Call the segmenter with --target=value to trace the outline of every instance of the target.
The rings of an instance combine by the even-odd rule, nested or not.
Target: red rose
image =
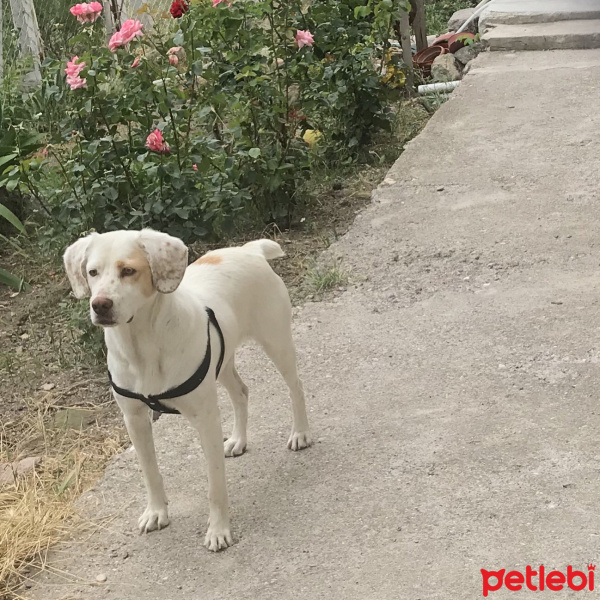
[[[185,0],[174,0],[171,5],[170,12],[173,18],[180,18],[183,14],[189,10],[189,6]]]

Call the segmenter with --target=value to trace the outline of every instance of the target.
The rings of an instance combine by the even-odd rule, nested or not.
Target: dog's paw
[[[168,510],[166,505],[163,507],[157,508],[148,506],[144,512],[140,517],[138,521],[138,525],[140,533],[148,533],[155,530],[159,530],[163,529],[169,525]]]
[[[233,544],[233,542],[229,526],[213,527],[209,525],[205,538],[204,545],[209,551],[216,552],[226,549]]]
[[[241,456],[246,450],[247,444],[246,439],[237,438],[232,436],[224,442],[224,451],[226,457],[234,457]]]
[[[289,439],[287,444],[287,448],[296,451],[301,450],[310,446],[312,442],[309,432],[297,432],[293,431]]]

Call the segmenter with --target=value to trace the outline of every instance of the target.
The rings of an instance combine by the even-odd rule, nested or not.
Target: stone
[[[10,484],[14,482],[15,476],[23,476],[34,470],[41,462],[41,457],[37,456],[38,457],[28,457],[12,463],[0,463],[0,486]]]
[[[99,574],[98,576],[97,574],[96,581],[99,583],[103,583],[107,581],[107,576],[104,574]]]
[[[483,48],[482,44],[477,43],[469,46],[465,46],[454,52],[454,56],[458,62],[464,65],[468,64],[472,60],[481,52]]]
[[[42,385],[41,388],[44,391],[49,391],[53,390],[56,386],[54,383],[46,383]]]
[[[457,61],[452,54],[444,54],[436,58],[433,63],[431,73],[433,82],[445,82],[458,80],[461,76]]]
[[[95,418],[95,413],[91,410],[76,408],[59,409],[55,414],[52,422],[54,427],[60,429],[77,429],[77,430],[94,422]]]
[[[466,21],[475,12],[475,8],[466,8],[461,10],[456,11],[448,21],[448,31],[452,32],[456,32]],[[479,17],[476,17],[469,25],[465,31],[475,34],[478,32],[478,27]]]

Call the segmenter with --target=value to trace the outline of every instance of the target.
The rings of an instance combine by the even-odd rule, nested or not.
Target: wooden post
[[[399,23],[400,35],[400,40],[402,49],[403,61],[407,70],[406,75],[406,86],[410,95],[414,94],[414,74],[411,43],[411,32],[408,12],[403,12]]]
[[[416,40],[416,48],[418,52],[428,47],[426,25],[424,0],[411,0],[414,11],[414,19],[412,25]]]

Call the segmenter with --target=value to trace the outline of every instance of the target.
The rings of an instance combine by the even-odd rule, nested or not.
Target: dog
[[[179,238],[149,229],[138,231],[118,231],[100,234],[92,233],[68,247],[64,255],[65,269],[74,294],[79,299],[90,297],[90,321],[104,329],[110,383],[140,463],[147,491],[147,506],[138,522],[141,533],[159,530],[169,525],[168,503],[155,455],[151,418],[152,410],[181,413],[198,432],[207,463],[209,516],[204,544],[210,551],[220,551],[232,544],[224,458],[238,456],[246,451],[248,389],[236,370],[234,354],[237,347],[246,339],[253,339],[262,346],[283,377],[290,390],[293,417],[292,428],[287,447],[292,450],[302,450],[311,444],[303,387],[297,372],[296,354],[291,332],[291,302],[285,285],[267,261],[285,255],[275,241],[262,239],[240,246],[211,251],[188,266],[188,248]],[[217,380],[224,386],[230,396],[234,411],[233,433],[224,441],[217,399]]]

